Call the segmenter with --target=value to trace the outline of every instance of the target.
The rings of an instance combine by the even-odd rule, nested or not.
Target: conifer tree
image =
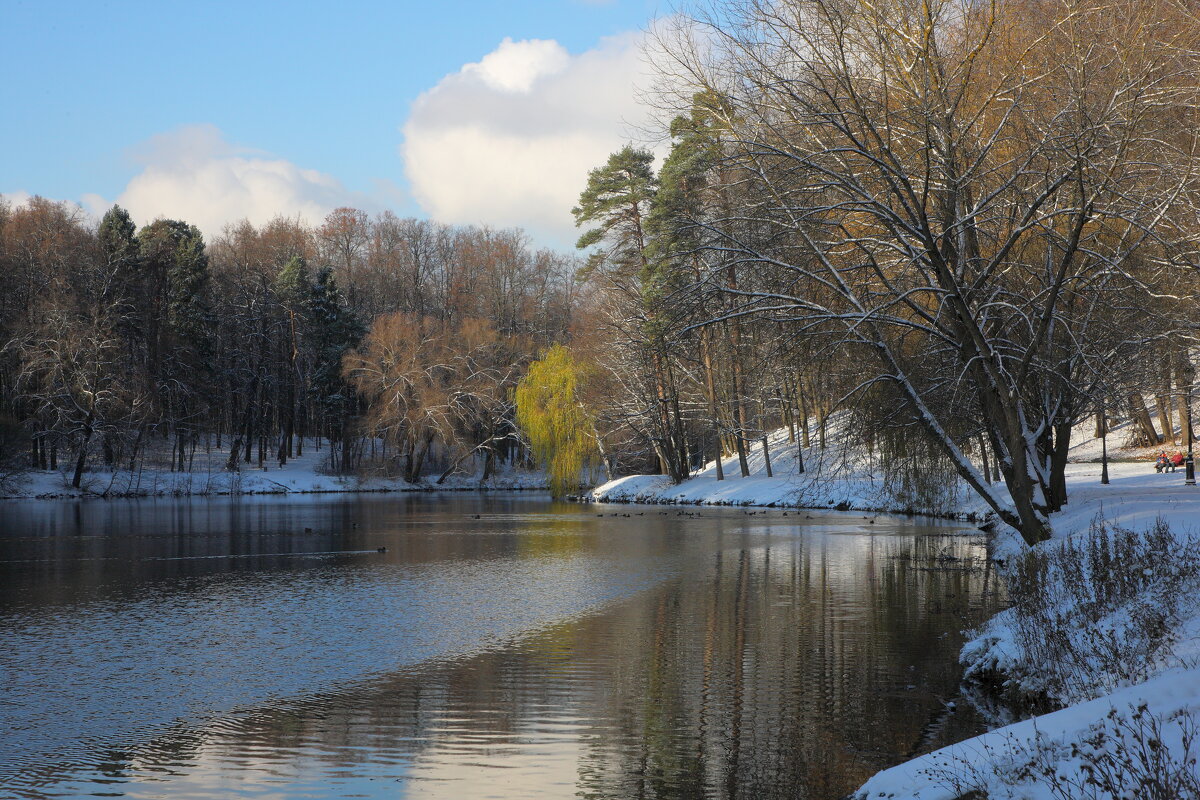
[[[196,226],[178,220],[158,220],[138,232],[141,255],[139,266],[153,302],[149,306],[150,374],[168,422],[176,434],[175,467],[186,470],[185,449],[189,444],[194,448],[200,419],[211,395],[213,318],[209,293],[209,262],[202,234]]]
[[[331,438],[342,443],[341,469],[348,469],[350,452],[349,419],[354,407],[354,394],[342,377],[342,362],[346,353],[358,345],[365,333],[364,326],[347,304],[338,286],[331,267],[324,267],[317,272],[308,306],[308,322],[306,326],[314,359],[311,387],[318,407],[330,429]]]
[[[126,306],[134,300],[136,273],[139,255],[136,228],[128,212],[115,204],[102,218],[98,231],[98,239],[105,262],[105,278],[100,300],[120,315],[126,310]]]
[[[579,205],[572,210],[577,226],[588,224],[597,225],[581,234],[576,248],[583,249],[602,243],[608,246],[591,255],[586,270],[590,271],[602,265],[608,265],[623,275],[636,275],[647,266],[645,221],[657,189],[657,182],[653,170],[653,153],[628,146],[612,155],[604,166],[591,170],[587,185],[581,195]]]
[[[278,450],[278,460],[281,466],[294,454],[302,454],[303,438],[301,434],[298,450],[293,445],[297,424],[297,418],[303,415],[298,407],[305,393],[300,389],[304,385],[306,359],[302,357],[303,333],[309,318],[309,306],[314,297],[314,286],[309,275],[307,263],[302,257],[293,256],[276,276],[274,289],[285,319],[285,337],[284,349],[286,364],[282,380],[284,401],[282,403],[283,431]]]
[[[629,304],[630,322],[638,329],[633,343],[639,351],[638,360],[648,362],[653,397],[644,398],[649,407],[650,438],[658,457],[660,470],[678,483],[688,476],[688,457],[678,396],[661,312],[666,293],[664,276],[650,257],[650,244],[647,223],[658,187],[653,170],[653,154],[627,146],[610,156],[605,165],[591,171],[579,204],[573,211],[577,226],[595,224],[578,239],[577,247],[583,249],[597,245],[603,245],[590,256],[582,275],[602,282],[608,288],[622,295]]]

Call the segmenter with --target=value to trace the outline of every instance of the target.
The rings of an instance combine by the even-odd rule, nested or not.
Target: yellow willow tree
[[[517,422],[529,439],[534,456],[547,469],[552,495],[560,497],[581,486],[583,472],[600,463],[603,455],[593,419],[580,402],[578,387],[584,376],[584,368],[566,347],[557,344],[545,351],[540,359],[532,363],[515,390]]]

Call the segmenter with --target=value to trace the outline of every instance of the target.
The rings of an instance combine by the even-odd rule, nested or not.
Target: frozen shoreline
[[[401,479],[375,476],[349,476],[325,474],[320,470],[327,452],[309,450],[306,455],[292,459],[283,467],[269,465],[264,469],[246,466],[234,474],[215,466],[190,472],[173,472],[163,469],[93,471],[85,473],[81,488],[70,487],[70,471],[31,471],[18,476],[13,487],[0,490],[0,500],[108,499],[150,497],[196,497],[344,493],[422,492],[487,490],[544,490],[548,486],[544,473],[505,468],[482,483],[477,475],[452,474],[439,486],[436,474],[418,484],[408,484]],[[219,450],[207,456],[207,464],[224,464],[227,454]]]

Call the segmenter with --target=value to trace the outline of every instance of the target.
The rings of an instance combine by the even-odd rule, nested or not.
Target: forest
[[[719,455],[736,455],[741,475],[770,430],[787,429],[798,447],[825,447],[831,417],[844,444],[883,456],[892,475],[958,475],[1031,544],[1047,536],[1046,517],[1068,502],[1063,474],[1073,428],[1092,418],[1098,434],[1127,419],[1139,443],[1191,442],[1199,185],[1196,20],[1187,6],[1165,0],[1124,0],[1115,19],[1109,4],[1028,2],[853,5],[836,0],[749,1],[662,22],[653,33],[666,158],[630,144],[591,171],[574,210],[581,256],[536,249],[522,231],[453,226],[341,208],[314,227],[289,219],[231,225],[208,241],[187,221],[159,219],[138,229],[119,206],[93,224],[74,206],[40,199],[0,210],[0,389],[5,468],[66,468],[77,486],[85,469],[155,463],[187,471],[198,448],[228,448],[228,470],[285,461],[308,447],[327,446],[331,472],[377,471],[409,481],[518,463],[547,465],[559,494],[599,473],[660,472],[678,482]]]
[[[7,468],[67,469],[77,487],[84,470],[95,467],[190,469],[198,448],[228,450],[227,470],[285,462],[306,448],[328,444],[327,469],[342,473],[387,464],[413,483],[429,468],[453,468],[471,454],[487,466],[517,457],[510,396],[515,379],[536,349],[569,335],[576,291],[571,258],[532,248],[520,231],[454,227],[343,208],[333,212],[316,228],[280,217],[258,229],[247,222],[229,226],[210,241],[185,221],[159,219],[137,230],[126,211],[114,206],[96,225],[71,205],[34,198],[21,207],[0,207],[0,268],[8,283],[0,301],[0,394],[3,398],[3,459]]]
[[[1117,420],[1132,423],[1134,446],[1171,442],[1178,413],[1180,446],[1190,451],[1197,315],[1198,127],[1200,22],[1190,6],[1170,0],[1125,0],[1121,2],[849,3],[838,0],[721,3],[659,24],[649,50],[661,83],[654,100],[670,136],[671,150],[655,173],[651,152],[628,146],[592,172],[574,214],[585,230],[580,247],[596,246],[583,270],[613,298],[606,323],[621,367],[607,371],[623,389],[642,398],[637,426],[653,445],[661,471],[678,480],[703,458],[736,451],[744,476],[746,451],[769,430],[783,426],[805,438],[815,414],[822,442],[832,413],[849,449],[881,453],[889,474],[958,477],[1030,545],[1049,537],[1047,517],[1068,503],[1065,472],[1073,429],[1093,418],[1098,438]]]

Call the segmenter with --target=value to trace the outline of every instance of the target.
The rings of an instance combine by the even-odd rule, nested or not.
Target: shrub
[[[1026,674],[1015,677],[1059,702],[1068,703],[1097,697],[1119,686],[1141,681],[1157,670],[1168,656],[1182,607],[1200,583],[1200,540],[1179,540],[1161,518],[1145,533],[1109,525],[1098,516],[1086,534],[1052,546],[1033,549],[1013,564],[1006,576],[1013,607],[1013,628]]]
[[[984,745],[977,758],[970,761],[956,757],[936,761],[924,774],[960,798],[1026,797],[1030,786],[1042,787],[1057,800],[1177,800],[1200,797],[1200,774],[1197,770],[1198,746],[1196,717],[1183,710],[1166,715],[1152,713],[1145,703],[1124,712],[1112,707],[1104,719],[1090,726],[1082,737],[1057,739],[1038,731],[1030,741],[1009,737],[999,745]]]

